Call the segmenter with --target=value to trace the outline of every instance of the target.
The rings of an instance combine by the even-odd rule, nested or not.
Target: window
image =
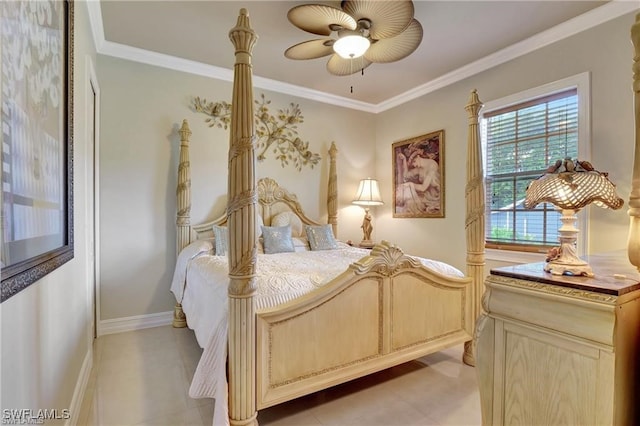
[[[512,97],[505,101],[494,102],[491,109],[483,112],[482,124],[485,165],[486,200],[486,248],[492,248],[523,251],[543,251],[558,244],[559,213],[552,204],[544,203],[531,210],[525,209],[523,205],[528,184],[544,173],[548,166],[565,157],[587,159],[585,148],[580,150],[586,129],[582,122],[587,115],[582,109],[589,105],[580,98],[588,87],[588,75],[585,84],[577,84],[569,79]],[[585,227],[583,221],[579,225]]]

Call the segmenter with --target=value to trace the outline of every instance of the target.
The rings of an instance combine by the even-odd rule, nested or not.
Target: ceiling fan
[[[331,55],[326,68],[333,75],[343,76],[359,72],[373,63],[386,63],[401,60],[413,52],[420,44],[423,34],[422,26],[414,17],[414,6],[411,0],[382,1],[378,0],[342,0],[341,8],[320,4],[307,4],[296,6],[289,10],[287,17],[292,24],[305,31],[315,34],[329,37],[302,42],[288,48],[285,52],[287,58],[299,60],[315,59]]]

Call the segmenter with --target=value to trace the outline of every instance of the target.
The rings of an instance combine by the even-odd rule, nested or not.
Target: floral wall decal
[[[309,150],[309,142],[304,142],[298,135],[297,125],[303,122],[304,118],[298,104],[291,103],[288,109],[279,109],[276,115],[271,114],[269,109],[270,101],[262,94],[260,100],[255,100],[256,107],[255,111],[257,161],[264,161],[269,152],[273,153],[276,159],[280,161],[282,167],[291,165],[301,172],[303,166],[308,166],[312,168],[319,163],[321,156]],[[203,113],[209,117],[204,121],[211,127],[227,129],[231,120],[231,104],[223,101],[215,102],[208,102],[205,98],[196,97],[193,102],[193,106],[196,112]]]

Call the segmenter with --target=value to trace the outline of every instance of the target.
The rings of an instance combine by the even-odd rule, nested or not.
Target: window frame
[[[576,75],[484,103],[484,107],[480,110],[480,120],[483,166],[483,172],[486,179],[487,137],[487,129],[485,115],[494,111],[502,109],[572,89],[576,89],[578,97],[578,159],[591,161],[590,80],[590,72],[585,72]],[[518,250],[518,246],[512,246],[501,248],[488,248],[485,245],[486,259],[519,263],[526,263],[540,260],[539,252],[546,252],[546,248],[541,247],[538,252]],[[577,249],[578,255],[583,256],[588,252],[589,209],[585,208],[578,213],[577,227],[580,231]]]

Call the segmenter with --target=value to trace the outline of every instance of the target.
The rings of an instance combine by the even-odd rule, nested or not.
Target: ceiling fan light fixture
[[[387,63],[401,60],[416,50],[422,41],[423,31],[421,24],[414,18],[413,0],[342,0],[339,7],[320,4],[303,4],[295,6],[289,10],[287,17],[292,24],[304,31],[328,37],[301,42],[288,48],[285,52],[285,56],[290,59],[314,59],[330,55],[327,65],[327,70],[331,75],[344,76],[359,72],[373,63]]]
[[[360,57],[366,52],[370,45],[370,41],[365,37],[358,34],[354,34],[341,37],[333,43],[333,48],[336,53],[343,58],[347,59]]]

